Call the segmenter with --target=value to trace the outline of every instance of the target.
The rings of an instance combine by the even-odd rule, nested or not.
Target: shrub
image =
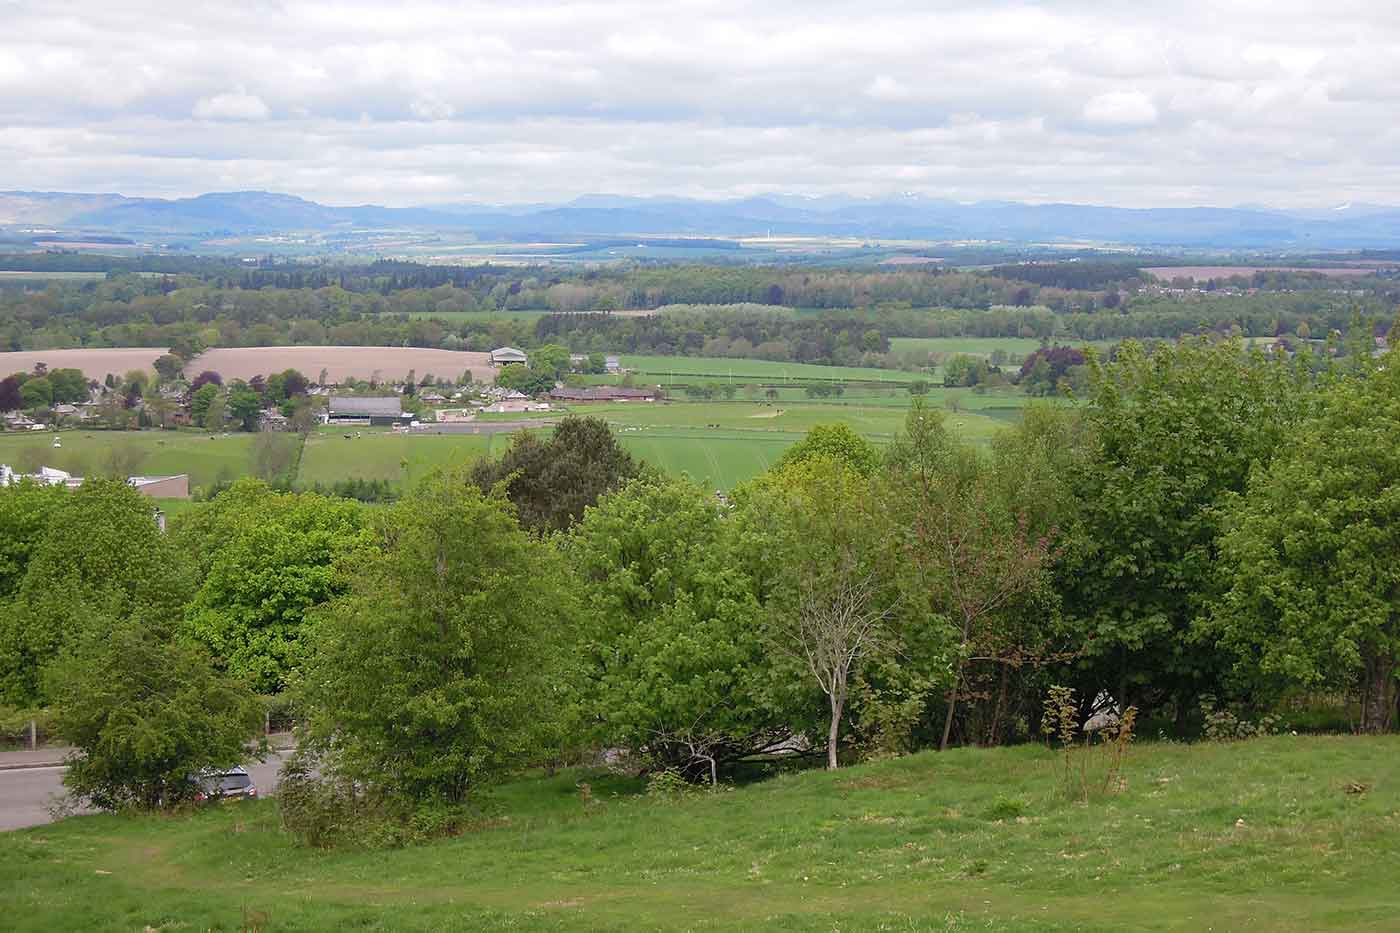
[[[1282,717],[1271,714],[1265,714],[1254,720],[1243,719],[1234,712],[1218,705],[1217,698],[1211,694],[1206,694],[1201,698],[1200,707],[1204,720],[1203,735],[1208,741],[1226,741],[1247,739],[1276,734],[1281,730]]]
[[[63,781],[75,797],[102,809],[167,808],[193,799],[198,788],[195,775],[206,769],[219,770],[238,764],[263,726],[263,707],[247,687],[213,670],[207,657],[195,648],[162,640],[157,633],[133,623],[120,623],[109,633],[94,637],[51,670],[56,731],[74,746]]]

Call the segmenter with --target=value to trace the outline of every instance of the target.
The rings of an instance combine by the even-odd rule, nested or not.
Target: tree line
[[[1166,338],[1207,331],[1255,337],[1344,329],[1354,314],[1384,315],[1396,297],[1391,283],[1352,281],[1257,294],[1172,296],[1146,289],[1133,266],[1060,263],[1000,267],[991,271],[943,270],[796,269],[780,267],[644,266],[586,270],[459,268],[385,262],[364,266],[228,265],[211,260],[166,276],[114,271],[105,279],[0,289],[0,348],[14,350],[123,346],[169,346],[184,358],[212,346],[323,345],[404,345],[474,350],[564,342],[571,350],[723,356],[855,365],[917,365],[918,359],[888,352],[888,339],[900,337],[1025,337],[1090,340]],[[523,310],[552,312],[536,319],[513,318],[485,312]],[[605,312],[660,309],[667,313],[649,317],[623,317]],[[1063,288],[1053,282],[1097,288]]]
[[[242,481],[157,532],[146,500],[122,484],[95,482],[73,491],[24,484],[0,491],[0,697],[11,706],[52,705],[79,752],[69,786],[97,803],[177,798],[191,763],[222,764],[256,730],[254,692],[283,694],[301,717],[301,756],[290,772],[283,819],[307,840],[331,845],[367,818],[410,834],[462,826],[480,789],[527,765],[570,763],[607,749],[646,768],[714,782],[746,759],[785,750],[837,765],[864,754],[1034,740],[1051,686],[1074,688],[1078,720],[1135,707],[1141,732],[1190,736],[1222,708],[1242,722],[1330,703],[1332,727],[1378,732],[1395,728],[1400,667],[1400,451],[1400,365],[1357,356],[1321,369],[1245,351],[1237,341],[1194,340],[1147,350],[1130,343],[1111,362],[1089,358],[1089,391],[1079,408],[1033,406],[985,450],[966,445],[916,398],[898,439],[881,450],[840,425],[816,428],[762,475],[722,498],[690,478],[668,477],[633,459],[597,420],[566,418],[548,440],[521,434],[503,458],[436,473],[384,508]],[[157,756],[141,738],[173,732]]]

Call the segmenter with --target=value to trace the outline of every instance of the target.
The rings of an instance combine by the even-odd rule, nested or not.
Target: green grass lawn
[[[1063,794],[1058,756],[1038,746],[928,753],[829,772],[803,772],[668,804],[641,796],[636,782],[596,772],[569,772],[507,784],[484,802],[490,817],[478,831],[421,847],[389,852],[320,852],[301,848],[279,828],[275,802],[215,807],[187,817],[91,816],[0,836],[0,890],[7,930],[549,930],[726,929],[761,930],[1290,931],[1395,929],[1400,919],[1400,738],[1280,737],[1236,743],[1145,743],[1128,754],[1123,792],[1080,804]],[[585,805],[576,785],[589,781],[595,802]]]
[[[188,473],[192,487],[208,485],[221,478],[234,478],[248,473],[251,467],[252,435],[240,433],[212,437],[208,434],[183,431],[100,431],[66,430],[57,434],[62,444],[61,450],[52,447],[55,435],[51,432],[0,433],[0,461],[17,468],[28,461],[82,475],[105,468],[115,447],[131,453],[126,462],[133,473],[156,475]]]

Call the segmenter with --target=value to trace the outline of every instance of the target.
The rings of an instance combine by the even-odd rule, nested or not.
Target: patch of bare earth
[[[410,347],[283,346],[278,347],[214,348],[191,360],[184,370],[189,377],[206,370],[217,372],[225,379],[249,379],[294,368],[315,381],[325,369],[329,383],[338,383],[350,378],[379,380],[387,382],[402,380],[411,370],[420,381],[426,375],[455,379],[469,370],[478,381],[492,381],[495,375],[487,353]]]
[[[157,358],[169,351],[165,348],[98,348],[22,351],[0,353],[0,376],[18,372],[31,372],[36,363],[44,363],[49,369],[74,368],[83,372],[88,378],[101,380],[108,373],[122,375],[131,370],[150,371]]]

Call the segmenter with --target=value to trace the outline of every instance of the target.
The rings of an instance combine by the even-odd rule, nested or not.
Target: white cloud
[[[1362,0],[1333,0],[1323,15],[1311,0],[1173,0],[1109,6],[1093,0],[867,1],[857,9],[798,0],[670,0],[663,19],[643,0],[508,3],[410,0],[390,18],[376,0],[284,0],[237,5],[139,0],[10,1],[0,35],[0,188],[119,189],[131,194],[190,194],[218,187],[271,187],[332,201],[414,203],[439,190],[444,196],[527,201],[610,189],[621,193],[730,195],[763,192],[893,194],[905,190],[962,198],[1026,198],[1145,204],[1265,202],[1327,204],[1347,199],[1400,202],[1400,178],[1394,171],[1393,102],[1400,97],[1400,21],[1386,5]]]
[[[865,93],[873,99],[884,101],[902,101],[907,100],[912,96],[909,88],[901,82],[887,75],[878,75],[867,87]]]
[[[234,121],[263,120],[269,116],[269,109],[262,99],[256,95],[248,94],[240,90],[198,99],[192,111],[194,117],[203,120],[230,120]]]
[[[1157,107],[1147,95],[1136,91],[1113,91],[1093,96],[1084,106],[1083,115],[1086,120],[1092,123],[1114,126],[1143,126],[1155,123],[1158,118]]]

